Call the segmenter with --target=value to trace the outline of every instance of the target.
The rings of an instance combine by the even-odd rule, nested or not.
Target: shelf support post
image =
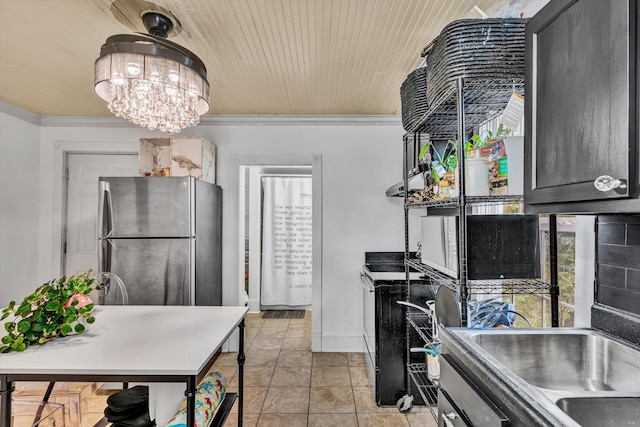
[[[239,347],[237,360],[238,364],[238,427],[242,427],[243,423],[243,415],[244,393],[244,366],[246,357],[245,354],[245,321],[243,317],[239,325]]]
[[[14,390],[14,386],[12,381],[8,377],[8,375],[0,375],[0,427],[11,427],[11,411],[12,393]]]
[[[557,218],[555,214],[549,214],[549,242],[550,264],[550,287],[551,309],[551,327],[559,327],[559,306],[558,302],[559,298],[558,271],[557,235]]]
[[[463,328],[467,326],[467,307],[469,291],[467,284],[467,240],[466,231],[467,227],[465,185],[465,150],[464,145],[466,124],[465,126],[464,83],[464,78],[458,78],[456,82],[457,86],[456,91],[457,106],[458,138],[457,142],[459,175],[458,178],[458,187],[459,191],[458,200],[458,263],[459,287],[461,310],[461,320]]]

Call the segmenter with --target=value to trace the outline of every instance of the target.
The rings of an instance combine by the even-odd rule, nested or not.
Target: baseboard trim
[[[251,300],[251,299],[248,301],[249,313],[259,313],[260,311],[260,301],[258,300]]]
[[[311,344],[312,348],[312,352],[321,352],[322,350],[322,331],[320,330],[312,330],[311,335],[312,333],[312,342]]]

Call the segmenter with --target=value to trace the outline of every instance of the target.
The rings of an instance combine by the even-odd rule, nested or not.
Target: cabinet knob
[[[595,188],[599,191],[604,192],[612,190],[619,188],[623,189],[626,188],[626,183],[621,180],[608,175],[602,175],[597,178],[594,182]]]

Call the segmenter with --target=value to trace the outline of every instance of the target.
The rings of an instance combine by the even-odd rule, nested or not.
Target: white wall
[[[5,307],[12,300],[21,301],[24,296],[32,292],[39,284],[37,280],[38,248],[38,228],[39,144],[39,126],[0,112],[0,308]]]
[[[591,327],[591,307],[594,302],[595,286],[594,281],[595,277],[596,255],[596,237],[594,232],[595,226],[596,216],[586,215],[576,215],[576,222],[575,245],[575,279],[574,292],[575,296],[574,301],[574,327]]]
[[[237,304],[240,282],[238,275],[238,219],[231,216],[232,205],[237,212],[238,195],[228,191],[232,175],[239,172],[232,167],[237,156],[284,154],[320,154],[322,158],[323,251],[322,256],[322,351],[361,351],[362,300],[359,274],[366,251],[404,250],[402,202],[399,198],[385,198],[385,189],[402,178],[402,128],[399,120],[386,118],[261,118],[213,119],[183,132],[179,136],[201,136],[212,141],[217,147],[217,182],[223,189],[223,304]],[[34,245],[29,247],[28,256],[14,256],[15,251],[7,252],[3,238],[2,264],[25,263],[24,270],[32,273],[37,269],[39,283],[58,275],[60,271],[61,201],[60,196],[62,151],[91,151],[110,150],[126,152],[137,147],[138,138],[162,135],[131,126],[119,127],[101,125],[100,119],[85,123],[80,120],[70,120],[60,127],[54,119],[42,119],[45,125],[40,128],[40,185],[20,183],[7,201],[11,203],[32,198],[37,208],[36,190],[39,190],[39,215],[20,219],[32,233],[37,226],[40,238],[37,258]],[[38,167],[38,153],[35,149],[27,158],[22,159],[14,168]],[[3,269],[0,273],[3,285],[8,289],[15,285],[6,282],[6,275]],[[22,126],[12,125],[16,134],[28,133]],[[8,141],[10,148],[18,142]]]

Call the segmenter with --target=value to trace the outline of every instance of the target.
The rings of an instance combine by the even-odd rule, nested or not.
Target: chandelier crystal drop
[[[157,35],[157,30],[151,34],[117,35],[108,38],[101,50],[101,54],[95,63],[95,91],[107,103],[112,113],[142,127],[170,133],[176,133],[187,127],[198,124],[200,116],[209,110],[209,85],[206,75],[206,68],[200,59],[188,50]]]

